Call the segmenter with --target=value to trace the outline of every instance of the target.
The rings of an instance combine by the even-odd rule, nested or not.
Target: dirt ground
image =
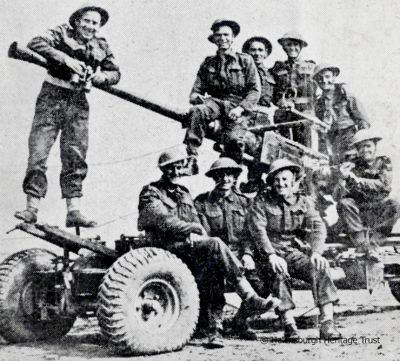
[[[341,341],[329,342],[320,341],[316,338],[318,334],[318,329],[312,327],[311,317],[300,330],[301,342],[297,344],[286,344],[281,341],[282,333],[278,330],[273,331],[264,329],[269,323],[264,320],[259,320],[253,324],[257,329],[259,341],[243,341],[233,338],[227,339],[225,348],[217,350],[206,349],[202,346],[203,340],[193,340],[182,351],[154,356],[146,356],[146,361],[172,360],[177,361],[190,360],[194,361],[211,360],[247,361],[258,360],[272,360],[276,361],[291,360],[301,361],[324,360],[375,360],[400,361],[400,345],[399,341],[400,329],[400,307],[398,303],[390,293],[389,287],[382,287],[371,295],[366,291],[340,291],[341,303],[337,310],[337,324],[344,337]],[[0,361],[58,360],[67,361],[90,360],[126,360],[127,358],[115,356],[102,337],[95,319],[78,320],[69,334],[60,340],[56,341],[14,345],[7,344],[4,340],[0,340]],[[298,305],[297,314],[303,313],[312,307],[311,293],[307,291],[295,291],[295,299]],[[140,360],[143,356],[134,358]]]

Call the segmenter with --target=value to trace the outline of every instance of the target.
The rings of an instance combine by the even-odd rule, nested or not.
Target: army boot
[[[256,311],[259,313],[263,313],[275,310],[281,303],[279,299],[275,297],[269,296],[265,299],[256,294],[253,288],[245,277],[240,277],[237,282],[236,287],[236,291],[241,298],[244,305],[249,312]]]
[[[28,206],[26,210],[20,211],[15,212],[14,216],[18,219],[23,221],[27,223],[36,223],[37,221],[38,208],[29,207]]]
[[[27,197],[27,202],[26,209],[22,211],[16,211],[14,215],[16,218],[28,223],[36,223],[37,221],[37,217],[40,200],[40,198],[36,197],[33,196],[28,194]]]
[[[80,207],[80,198],[67,198],[66,200],[67,208],[66,227],[79,227],[92,228],[97,226],[97,222],[90,220],[82,214],[79,209]]]
[[[220,348],[224,348],[224,341],[222,336],[222,332],[223,328],[222,323],[223,309],[216,309],[210,306],[208,310],[209,320],[209,324],[208,341],[204,345],[204,347],[212,349]]]
[[[339,339],[343,336],[341,334],[335,327],[333,320],[327,320],[321,324],[320,331],[320,339],[325,340],[334,340]]]
[[[229,330],[225,331],[228,336],[236,336],[240,339],[247,340],[256,340],[258,339],[255,331],[251,330],[247,321],[247,318],[253,315],[253,313],[249,311],[246,307],[245,303],[242,303],[239,309],[229,326]]]

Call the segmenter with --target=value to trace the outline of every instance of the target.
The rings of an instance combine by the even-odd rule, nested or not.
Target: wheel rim
[[[163,279],[153,278],[143,284],[137,293],[134,307],[138,323],[142,328],[151,330],[151,332],[164,332],[171,328],[175,323],[179,316],[180,310],[180,300],[174,286],[169,282]]]

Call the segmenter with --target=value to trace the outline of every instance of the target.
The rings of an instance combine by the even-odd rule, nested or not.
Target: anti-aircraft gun
[[[58,256],[44,249],[28,249],[12,255],[0,264],[0,335],[10,342],[24,342],[57,338],[68,333],[77,317],[97,316],[101,331],[118,353],[126,355],[154,354],[180,349],[189,341],[196,327],[199,311],[199,294],[195,280],[187,266],[177,257],[169,252],[152,246],[145,236],[129,237],[122,235],[115,243],[115,249],[107,247],[101,239],[86,239],[49,225],[20,223],[15,228],[63,248],[63,256]],[[304,116],[302,120],[295,123],[257,125],[248,130],[261,137],[261,154],[256,159],[248,154],[244,157],[247,162],[261,161],[268,164],[278,158],[286,157],[303,166],[310,172],[329,162],[328,156],[318,151],[318,133],[325,127],[316,119]],[[177,121],[185,127],[187,115],[116,87],[96,87],[101,90]],[[389,281],[393,295],[400,301],[400,249],[397,243],[393,243],[394,250],[385,265],[385,280]],[[281,136],[274,131],[282,127],[290,128],[302,123],[308,124],[310,132],[309,145],[305,146]],[[47,60],[28,49],[20,47],[14,42],[9,49],[10,57],[30,62],[46,68]],[[216,141],[220,140],[216,127],[209,130],[207,137]],[[351,275],[349,283],[353,283],[359,271],[353,267],[355,271],[345,275]],[[333,251],[331,260],[344,265]]]

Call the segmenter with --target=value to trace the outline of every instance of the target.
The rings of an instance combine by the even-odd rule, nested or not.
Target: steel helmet
[[[360,130],[354,135],[353,140],[351,145],[354,146],[355,146],[360,143],[367,140],[372,140],[376,142],[382,140],[382,137],[376,135],[376,132],[370,129],[364,129]]]
[[[300,166],[285,158],[275,160],[272,164],[271,163],[270,170],[267,176],[266,181],[268,184],[271,184],[275,175],[279,172],[283,170],[287,169],[293,172],[296,177],[298,177],[301,171],[301,167]]]
[[[183,149],[179,148],[177,149],[173,149],[163,152],[159,157],[158,162],[158,166],[161,168],[166,166],[167,165],[180,161],[187,160],[189,157],[186,152]]]
[[[302,47],[304,47],[308,46],[308,44],[304,38],[300,33],[294,31],[290,31],[290,32],[285,33],[282,37],[278,39],[278,43],[283,46],[284,42],[284,41],[289,39],[299,41],[302,45]]]
[[[230,170],[234,171],[238,175],[242,172],[242,168],[232,159],[227,157],[221,157],[213,163],[212,164],[210,168],[205,174],[208,177],[213,177],[213,176],[216,171],[223,170]]]

